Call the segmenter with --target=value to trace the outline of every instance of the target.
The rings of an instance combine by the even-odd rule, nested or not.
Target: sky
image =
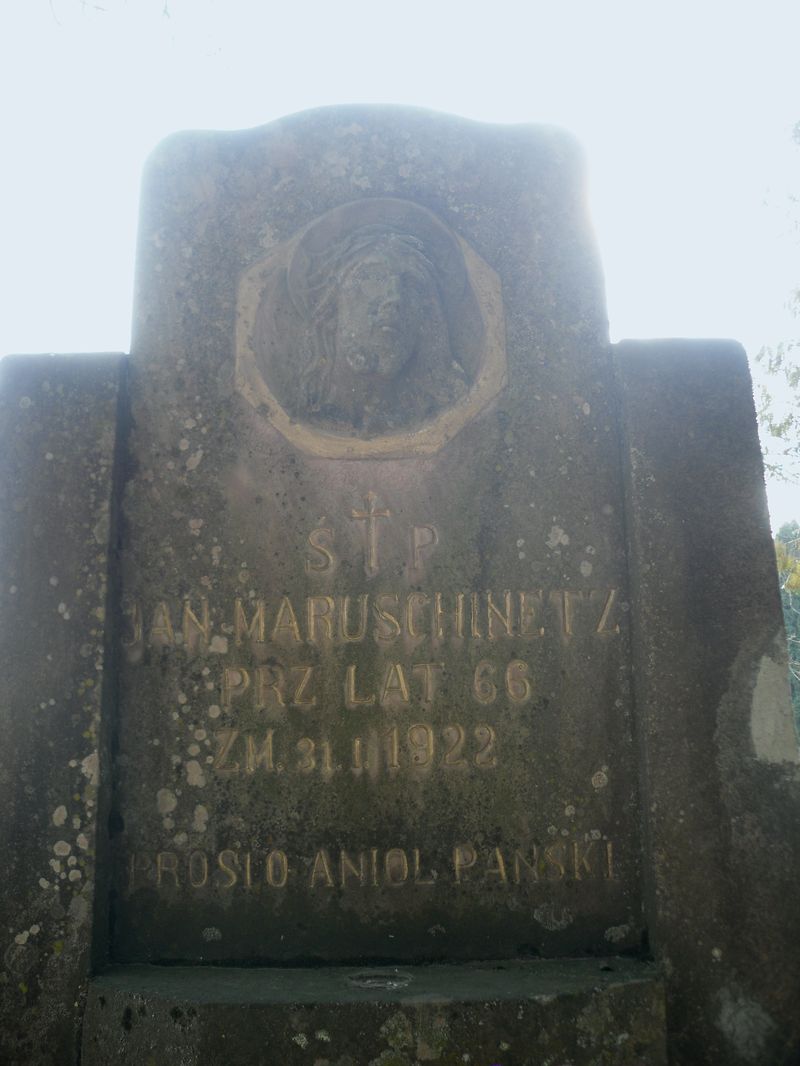
[[[736,338],[753,358],[761,348],[800,336],[800,322],[789,313],[788,302],[800,279],[800,149],[791,136],[800,119],[799,0],[662,0],[405,1],[305,0],[0,0],[0,92],[5,165],[0,170],[0,353],[128,350],[139,182],[145,157],[162,138],[178,128],[233,129],[258,125],[308,107],[359,102],[410,104],[497,123],[549,123],[569,129],[582,142],[588,159],[591,210],[604,264],[612,339],[686,336]],[[800,487],[768,484],[773,527],[800,516]]]

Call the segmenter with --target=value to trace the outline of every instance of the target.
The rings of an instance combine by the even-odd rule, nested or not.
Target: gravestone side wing
[[[793,902],[800,863],[800,761],[789,696],[786,648],[749,371],[743,349],[726,341],[627,341],[615,346],[625,437],[634,670],[645,818],[643,892],[651,946],[668,974],[670,1046],[675,1062],[793,1063],[800,1057],[800,918]]]
[[[0,914],[2,969],[0,973],[0,1061],[61,1065],[77,1061],[83,1006],[92,965],[107,957],[108,856],[104,853],[110,781],[109,728],[114,712],[114,570],[119,454],[118,431],[124,369],[122,356],[10,356],[0,363],[0,709],[3,742],[0,746],[0,851],[4,872]]]

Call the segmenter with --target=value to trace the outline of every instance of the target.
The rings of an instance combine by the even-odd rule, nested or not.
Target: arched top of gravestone
[[[180,388],[209,389],[241,405],[241,395],[260,408],[273,428],[295,424],[314,434],[359,441],[356,454],[404,455],[431,452],[488,403],[524,364],[546,363],[566,378],[579,377],[608,341],[603,285],[586,209],[582,152],[570,135],[551,127],[491,125],[417,109],[351,105],[300,113],[259,128],[232,132],[189,132],[173,135],[155,150],[148,164],[143,188],[134,323],[134,374],[147,365],[147,385],[156,404]],[[377,286],[401,288],[397,329],[367,308],[366,290]],[[427,434],[427,429],[455,408],[460,416]],[[411,453],[399,436],[422,433]],[[318,442],[305,450],[329,455]],[[383,449],[364,443],[389,438]],[[363,344],[370,321],[377,332]]]

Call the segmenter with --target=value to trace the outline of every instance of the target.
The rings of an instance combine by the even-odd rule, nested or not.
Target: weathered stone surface
[[[108,803],[99,786],[111,692],[103,685],[108,659],[109,559],[117,418],[123,360],[119,357],[8,357],[0,366],[0,649],[2,743],[0,747],[0,856],[3,868],[1,910],[0,1060],[6,1063],[68,1064],[77,1060],[81,1015],[93,949],[101,954],[107,945],[102,928],[92,932],[96,894],[103,914],[108,893],[107,868],[97,866],[98,835],[102,838]]]
[[[583,210],[581,164],[572,142],[554,131],[489,127],[419,112],[358,108],[311,113],[244,133],[179,135],[153,157],[144,194],[130,414],[120,408],[121,359],[15,359],[3,365],[0,473],[3,717],[0,794],[8,813],[0,843],[7,870],[0,1057],[9,1062],[72,1063],[82,1042],[84,1062],[307,1062],[315,1066],[426,1063],[652,1063],[684,1066],[786,1066],[799,1061],[800,925],[792,904],[800,861],[800,768],[788,701],[782,626],[745,354],[728,342],[607,343],[600,277]],[[114,487],[126,481],[118,535]],[[108,560],[122,542],[120,574]]]
[[[600,276],[584,213],[582,168],[573,141],[553,130],[491,127],[418,112],[357,108],[316,112],[237,134],[185,134],[167,141],[151,162],[145,189],[132,372],[132,474],[126,488],[124,574],[127,655],[121,674],[116,855],[115,957],[121,961],[478,958],[638,949],[641,936],[637,791],[628,669],[628,623],[619,445]]]
[[[748,368],[744,351],[732,342],[684,341],[628,342],[616,346],[627,455],[633,652],[645,832],[644,877],[645,916],[652,948],[667,974],[671,1063],[787,1064],[800,1062],[800,912],[795,904],[800,863],[800,762],[788,695],[786,649]]]
[[[405,1066],[495,1063],[499,1066],[538,1066],[546,1062],[590,1066],[661,1066],[666,1063],[663,1024],[663,988],[650,967],[617,959],[494,965],[406,967],[367,972],[374,986],[365,988],[365,971],[344,968],[264,970],[133,966],[113,971],[94,982],[87,1009],[87,1033],[83,1049],[83,1066],[132,1063],[160,1066],[174,1063],[311,1064],[318,1066]],[[374,987],[380,979],[394,987]]]

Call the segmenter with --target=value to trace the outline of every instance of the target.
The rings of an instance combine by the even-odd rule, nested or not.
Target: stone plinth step
[[[656,968],[623,958],[418,966],[282,968],[125,966],[110,970],[91,983],[84,1027],[82,1066],[135,1063],[139,1066],[246,1064],[308,1064],[312,1066],[412,1066],[429,1063],[481,1066],[542,1066],[546,1064],[666,1064],[663,986]]]

